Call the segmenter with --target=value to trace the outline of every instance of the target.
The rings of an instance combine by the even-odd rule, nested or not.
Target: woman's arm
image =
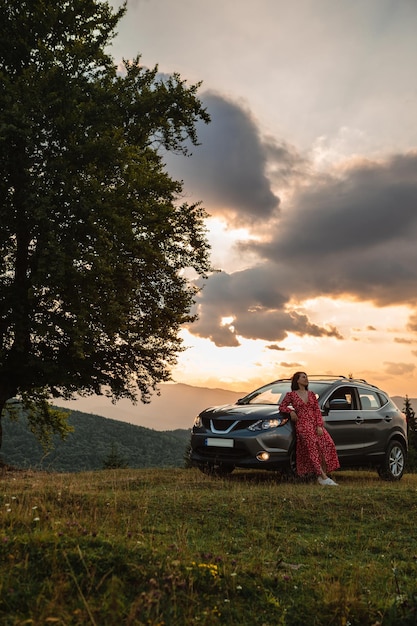
[[[279,407],[279,411],[284,413],[288,413],[290,415],[291,421],[296,422],[298,418],[293,406],[291,392],[287,392],[283,400],[280,404]]]

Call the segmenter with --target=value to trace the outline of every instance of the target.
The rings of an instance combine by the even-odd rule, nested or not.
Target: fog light
[[[259,461],[268,461],[270,456],[268,452],[264,451],[258,453],[256,457]]]

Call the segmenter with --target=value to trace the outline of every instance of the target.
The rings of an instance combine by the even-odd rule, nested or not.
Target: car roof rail
[[[362,383],[372,387],[378,388],[377,386],[372,384],[361,378],[355,378],[351,376],[339,375],[327,375],[329,374],[321,375],[317,375],[313,374],[308,376],[309,380],[319,379],[334,380],[345,380],[353,382]]]
[[[343,379],[349,378],[343,375],[320,374],[309,374],[308,377],[310,379],[328,379],[332,380]]]
[[[379,387],[368,382],[364,379],[360,378],[355,378],[351,376],[340,375],[324,374],[309,374],[308,377],[310,381],[316,380],[339,381],[347,381],[351,382],[362,383],[375,388],[379,390]],[[292,378],[281,378],[274,381],[274,383],[281,382],[291,382]]]

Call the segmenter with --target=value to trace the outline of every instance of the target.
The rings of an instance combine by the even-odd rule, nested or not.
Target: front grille
[[[240,421],[236,420],[224,419],[211,419],[205,416],[202,421],[205,428],[210,431],[216,433],[225,433],[248,429],[248,427],[256,423],[259,419]]]

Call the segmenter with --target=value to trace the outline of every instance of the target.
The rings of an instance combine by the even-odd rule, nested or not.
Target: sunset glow
[[[164,73],[178,72],[190,83],[204,81],[199,93],[213,121],[198,128],[200,143],[189,160],[177,155],[167,157],[167,167],[174,178],[184,181],[184,202],[201,202],[211,216],[207,222],[214,272],[196,299],[199,320],[182,331],[186,349],[173,372],[173,380],[191,385],[245,391],[301,368],[309,373],[349,374],[366,379],[394,395],[417,395],[417,137],[415,80],[417,3],[373,0],[363,3],[301,0],[292,4],[282,0],[240,1],[238,13],[234,2],[140,1],[130,2],[112,50],[116,62],[142,53],[142,62]]]

